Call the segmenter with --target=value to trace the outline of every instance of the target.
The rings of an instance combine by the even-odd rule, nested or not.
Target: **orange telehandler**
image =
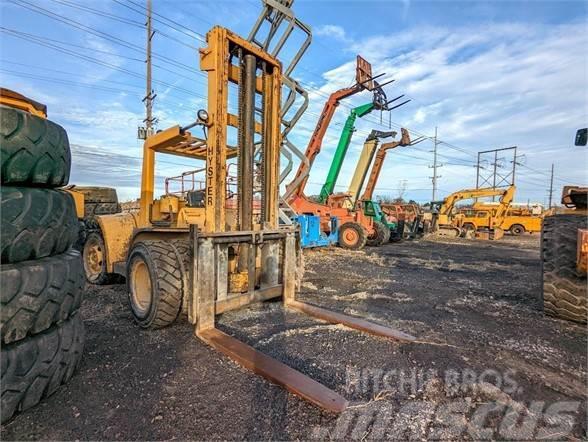
[[[356,81],[353,86],[340,89],[331,94],[324,106],[305,153],[305,161],[302,161],[292,182],[286,187],[286,191],[283,197],[290,209],[298,215],[307,215],[319,217],[320,230],[328,234],[333,234],[332,230],[338,226],[338,242],[341,247],[351,249],[360,249],[364,247],[370,238],[376,237],[378,233],[374,227],[374,223],[371,217],[365,215],[362,210],[355,210],[332,203],[318,203],[308,198],[304,192],[313,163],[321,149],[323,140],[327,129],[338,106],[341,101],[364,90],[372,91],[377,95],[381,90],[381,86],[374,80],[382,75],[372,76],[372,68],[370,63],[358,55],[356,70]],[[339,222],[332,222],[335,218]]]

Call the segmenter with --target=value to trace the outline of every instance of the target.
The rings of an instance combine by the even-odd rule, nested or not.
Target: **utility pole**
[[[146,51],[146,94],[143,100],[145,104],[146,116],[144,120],[145,125],[144,128],[139,128],[138,134],[138,138],[145,139],[154,133],[153,124],[155,120],[153,117],[153,102],[156,96],[152,88],[152,41],[154,34],[152,27],[152,0],[146,0],[146,34],[147,38]]]
[[[434,146],[433,154],[434,152],[433,165],[429,168],[433,168],[433,176],[431,177],[432,181],[432,201],[436,201],[437,179],[441,177],[437,175],[437,168],[443,166],[437,162],[437,150],[438,146],[437,127],[435,127]]]
[[[549,204],[548,206],[550,210],[552,207],[553,188],[554,170],[554,165],[552,162],[551,171],[550,183],[549,194]]]

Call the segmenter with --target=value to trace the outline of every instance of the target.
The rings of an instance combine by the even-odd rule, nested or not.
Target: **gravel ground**
[[[76,440],[245,439],[253,440],[332,439],[352,440],[411,439],[565,439],[586,437],[587,357],[585,327],[543,316],[540,307],[540,267],[537,235],[491,242],[464,240],[425,240],[392,244],[353,253],[338,248],[305,251],[306,271],[300,298],[311,303],[394,327],[417,337],[418,343],[401,344],[320,322],[282,307],[280,302],[263,303],[217,318],[220,328],[332,388],[349,399],[351,406],[341,416],[330,415],[243,369],[193,337],[193,330],[185,319],[161,331],[143,331],[134,325],[127,308],[124,285],[88,286],[83,311],[88,333],[84,360],[78,374],[55,395],[2,427],[1,440]]]

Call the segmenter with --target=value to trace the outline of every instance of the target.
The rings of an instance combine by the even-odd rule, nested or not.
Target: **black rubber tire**
[[[84,202],[84,218],[90,218],[97,215],[105,215],[119,213],[121,212],[121,207],[118,203],[114,202],[103,203],[89,202],[90,203]]]
[[[62,323],[56,325],[41,333],[2,347],[1,352],[1,422],[5,423],[17,412],[26,410],[39,403],[42,399],[51,395],[72,377],[81,360],[85,339],[84,325],[79,312]]]
[[[577,239],[577,228],[588,229],[588,219],[582,215],[559,214],[544,217],[541,238],[542,286],[543,306],[544,312],[549,315],[582,323],[587,323],[588,309],[587,305],[588,297],[588,292],[586,276],[579,276],[576,269]]]
[[[48,120],[18,109],[0,105],[0,168],[1,184],[6,185],[15,185],[53,187],[65,186],[68,182],[71,166],[71,155],[69,143],[66,131],[60,126]]]
[[[163,240],[157,241],[150,240],[134,244],[127,260],[127,281],[129,305],[134,318],[141,327],[155,329],[164,327],[173,323],[181,312],[184,295],[184,289],[188,290],[186,273],[182,271],[184,267],[185,257],[173,241],[168,242]],[[150,280],[149,299],[145,300],[145,306],[141,306],[134,293],[141,290],[134,286],[140,277],[137,268],[145,266]]]
[[[29,335],[40,333],[58,322],[64,321],[79,309],[82,299],[83,278],[80,254],[76,251],[71,250],[63,254],[32,261],[3,265],[0,270],[0,277],[2,284],[0,318],[0,330],[3,345],[23,339]]]
[[[366,233],[364,229],[360,224],[353,222],[347,222],[339,227],[339,238],[338,242],[340,247],[351,250],[358,250],[364,248],[367,242],[367,237]],[[351,243],[347,241],[344,235],[347,229],[351,229],[355,231],[357,235],[357,241]]]
[[[374,228],[374,232],[372,235],[368,235],[366,242],[366,245],[374,247],[380,246],[385,243],[389,242],[391,233],[389,228],[386,225],[379,221],[374,220],[373,223]]]
[[[391,231],[390,238],[390,242],[399,242],[403,240],[405,236],[404,234],[405,228],[405,220],[399,220],[397,223],[397,227],[395,231]]]
[[[62,253],[69,249],[77,241],[79,226],[73,197],[67,192],[56,190],[47,189],[1,186],[0,191],[0,205],[2,229],[0,235],[1,259],[2,263],[13,263],[28,260],[37,259]]]
[[[118,199],[116,189],[108,187],[75,186],[73,190],[84,194],[84,199],[85,203],[118,203]]]
[[[519,236],[525,233],[526,231],[525,227],[519,224],[515,224],[511,226],[509,230],[511,234],[515,236]]]
[[[105,248],[103,236],[100,230],[92,230],[87,232],[87,233],[82,251],[82,257],[83,269],[86,280],[90,283],[97,285],[105,285],[121,283],[121,279],[120,275],[113,273],[108,273],[106,270],[106,259],[104,259]],[[92,274],[90,270],[89,261],[90,249],[93,244],[93,240],[101,247],[103,259],[100,263],[102,270],[98,273]]]

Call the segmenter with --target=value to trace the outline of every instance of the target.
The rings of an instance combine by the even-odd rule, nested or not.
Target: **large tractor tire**
[[[381,222],[377,221],[373,221],[374,232],[370,235],[368,235],[366,243],[369,246],[380,246],[388,242],[389,242],[391,233],[389,228]]]
[[[119,213],[121,212],[121,205],[115,202],[101,203],[92,202],[86,203],[85,201],[84,206],[84,217],[87,219],[99,215],[105,215]]]
[[[118,199],[116,189],[107,187],[99,187],[79,186],[75,186],[73,190],[82,193],[84,196],[84,201],[92,203],[118,203]]]
[[[86,237],[82,252],[83,269],[87,281],[93,284],[100,285],[106,285],[120,282],[120,277],[116,274],[107,272],[106,261],[106,249],[103,237],[99,229],[91,232]]]
[[[357,250],[361,249],[365,246],[367,241],[367,237],[366,233],[364,229],[360,224],[353,222],[347,222],[339,227],[339,246],[346,249],[353,250]]]
[[[56,187],[66,185],[69,179],[71,164],[71,156],[68,138],[65,130],[60,126],[46,119],[28,113],[18,109],[0,105],[0,173],[2,185]]]
[[[185,254],[174,241],[150,241],[134,243],[127,261],[127,280],[130,308],[136,322],[143,328],[161,328],[172,324],[178,316],[181,310],[185,291],[189,290],[188,279],[189,269],[185,269]]]
[[[576,270],[577,242],[577,229],[588,229],[588,220],[584,215],[561,214],[544,217],[541,237],[542,287],[544,312],[549,315],[577,322],[586,323],[588,314],[587,302],[588,294],[586,275],[580,276]]]
[[[41,332],[59,322],[64,321],[77,312],[81,304],[82,297],[83,279],[80,256],[78,252],[71,250],[63,254],[32,261],[26,261],[14,264],[6,264],[1,267],[0,276],[2,283],[0,318],[0,327],[2,344],[8,344]]]
[[[62,253],[69,249],[78,239],[78,223],[73,197],[68,193],[63,191],[47,189],[16,187],[7,187],[1,186],[0,191],[1,230],[0,237],[1,252],[0,254],[2,263],[13,263],[27,260],[38,259]]]
[[[64,322],[53,326],[45,331],[14,343],[2,346],[0,362],[1,366],[1,404],[0,411],[2,424],[8,421],[16,412],[25,410],[37,404],[44,398],[52,394],[72,377],[81,360],[85,338],[84,324],[79,314],[75,314]]]

